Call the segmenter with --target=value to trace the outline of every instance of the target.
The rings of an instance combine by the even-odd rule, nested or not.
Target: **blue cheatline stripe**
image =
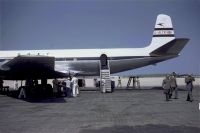
[[[173,28],[154,28],[154,30],[173,30]]]
[[[153,35],[153,37],[174,37],[174,34],[166,34],[164,35]]]
[[[100,57],[80,57],[74,58],[76,57],[72,58],[73,57],[69,58],[57,58],[54,60],[59,61],[65,61],[80,60],[100,60]],[[147,57],[145,56],[123,56],[119,57],[108,57],[108,60],[116,60],[125,59],[140,58]]]
[[[74,57],[75,58],[71,57],[69,58],[67,57],[64,57],[60,58],[55,58],[55,61],[66,61],[81,60],[100,60],[100,57],[76,57],[78,58]],[[122,56],[118,57],[108,57],[108,60],[117,60],[126,59],[141,58],[148,57],[146,56]],[[8,60],[12,60],[10,59],[0,59],[0,63],[1,62]]]

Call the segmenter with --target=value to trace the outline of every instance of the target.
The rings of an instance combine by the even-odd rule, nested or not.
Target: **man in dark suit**
[[[185,79],[186,86],[188,93],[187,97],[187,101],[188,101],[192,102],[193,100],[192,92],[193,88],[193,83],[195,80],[195,79],[192,75],[188,75]]]
[[[164,90],[164,93],[166,97],[166,101],[169,101],[170,87],[170,77],[168,74],[165,79],[163,81],[162,86]]]
[[[174,91],[175,93],[175,94],[174,98],[177,99],[178,99],[178,90],[176,78],[176,74],[177,73],[173,72],[171,78],[170,76],[170,81],[171,93],[171,97]]]

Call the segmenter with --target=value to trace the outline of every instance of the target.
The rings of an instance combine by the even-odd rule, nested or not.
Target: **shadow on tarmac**
[[[36,98],[32,99],[24,99],[24,101],[32,103],[67,103],[67,101],[62,97],[60,98],[44,98],[34,99]]]
[[[157,125],[147,124],[149,125],[135,126],[119,126],[105,127],[98,129],[84,129],[79,132],[82,133],[148,133],[146,132],[151,133],[198,133],[200,132],[200,128],[187,126],[177,126],[161,125]]]
[[[21,98],[23,99],[18,99],[18,93],[20,92],[16,91],[10,91],[10,92],[6,94],[2,94],[12,98],[16,99],[21,100],[32,103],[64,103],[68,102],[63,98],[65,97],[52,98],[54,97],[44,97],[40,96],[36,97],[30,97],[25,99]]]

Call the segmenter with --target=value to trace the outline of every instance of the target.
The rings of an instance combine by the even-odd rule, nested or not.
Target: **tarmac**
[[[80,96],[75,98],[61,98],[29,100],[25,101],[4,95],[0,95],[0,133],[199,133],[200,131],[200,110],[199,112],[200,88],[195,87],[193,92],[194,100],[193,102],[186,101],[187,91],[179,91],[179,99],[171,99],[171,101],[165,101],[165,97],[162,90],[149,89],[147,90],[117,90],[112,93],[101,94],[99,91],[81,91]]]

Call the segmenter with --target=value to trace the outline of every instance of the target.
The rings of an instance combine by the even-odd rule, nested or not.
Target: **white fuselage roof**
[[[19,55],[39,55],[52,56],[56,58],[60,58],[65,57],[69,58],[86,57],[99,57],[103,54],[105,54],[109,57],[113,57],[130,56],[149,56],[149,52],[146,48],[122,48],[104,49],[72,49],[54,50],[27,50],[9,51],[0,51],[0,58],[11,58],[15,57]]]

